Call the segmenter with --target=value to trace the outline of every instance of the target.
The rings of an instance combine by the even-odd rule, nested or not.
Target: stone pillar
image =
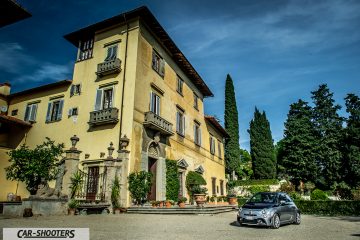
[[[114,169],[115,163],[113,159],[106,159],[104,163],[105,167],[106,175],[105,174],[106,182],[105,180],[106,184],[104,191],[105,197],[105,203],[110,204],[111,204],[111,190],[113,182],[115,178],[115,167]],[[110,211],[111,213],[112,211],[112,204],[109,209]]]
[[[141,156],[141,169],[139,170],[144,171],[148,171],[148,153],[144,151],[142,151]]]
[[[162,201],[166,200],[166,166],[165,159],[161,157],[159,157],[157,161],[156,176],[156,200]]]
[[[65,173],[63,178],[62,191],[62,192],[70,197],[70,192],[71,192],[69,187],[70,187],[71,180],[70,179],[77,170],[78,172],[78,167],[80,156],[81,151],[80,151],[75,148],[72,148],[66,151],[65,150],[66,155],[65,160]]]
[[[119,150],[118,152],[117,165],[117,175],[119,178],[121,186],[120,193],[120,204],[124,207],[128,207],[130,204],[129,200],[128,181],[127,176],[128,178],[129,164],[129,156],[130,152],[126,150]]]

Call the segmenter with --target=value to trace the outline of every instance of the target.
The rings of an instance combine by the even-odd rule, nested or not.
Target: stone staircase
[[[170,208],[163,207],[161,208],[157,208],[144,205],[146,206],[142,206],[136,207],[138,206],[128,208],[127,211],[128,214],[202,214],[217,214],[227,212],[235,212],[238,208],[237,206],[225,205],[206,205],[202,208],[198,207],[194,205],[188,205],[187,204],[185,208],[179,208],[178,206],[174,206]]]

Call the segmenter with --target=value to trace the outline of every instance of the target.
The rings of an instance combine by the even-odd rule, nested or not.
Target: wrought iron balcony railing
[[[97,71],[96,74],[100,77],[101,77],[105,75],[111,74],[118,73],[121,71],[121,60],[117,58],[116,59],[108,61],[102,62],[104,63],[99,63],[97,67]]]
[[[152,129],[156,130],[165,135],[172,135],[174,134],[172,128],[172,123],[169,122],[163,118],[156,114],[152,112],[147,112],[146,111],[145,116],[144,126]]]
[[[99,125],[111,123],[115,123],[119,121],[118,116],[119,110],[116,108],[110,108],[106,109],[90,112],[90,119],[88,123],[93,126],[94,125]]]

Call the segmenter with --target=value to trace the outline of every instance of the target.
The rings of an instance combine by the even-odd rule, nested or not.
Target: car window
[[[292,199],[287,195],[285,195],[286,199],[286,202],[292,202]]]
[[[249,202],[254,203],[275,203],[276,199],[276,194],[274,193],[256,193],[249,201]]]

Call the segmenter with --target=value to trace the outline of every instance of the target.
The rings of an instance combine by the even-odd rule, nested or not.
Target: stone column
[[[159,157],[157,161],[156,178],[156,200],[162,201],[166,200],[166,167],[165,158]]]
[[[78,167],[80,156],[81,151],[80,151],[75,148],[68,149],[70,150],[65,151],[66,155],[65,160],[65,173],[63,178],[62,191],[62,192],[70,197],[70,192],[71,192],[69,187],[70,187],[71,180],[70,179],[73,175],[78,169]]]
[[[119,150],[118,152],[118,156],[116,164],[117,166],[117,175],[119,178],[121,186],[120,193],[120,203],[123,207],[127,207],[130,206],[129,197],[128,185],[128,181],[127,177],[128,177],[129,160],[129,156],[130,152],[126,150]]]

